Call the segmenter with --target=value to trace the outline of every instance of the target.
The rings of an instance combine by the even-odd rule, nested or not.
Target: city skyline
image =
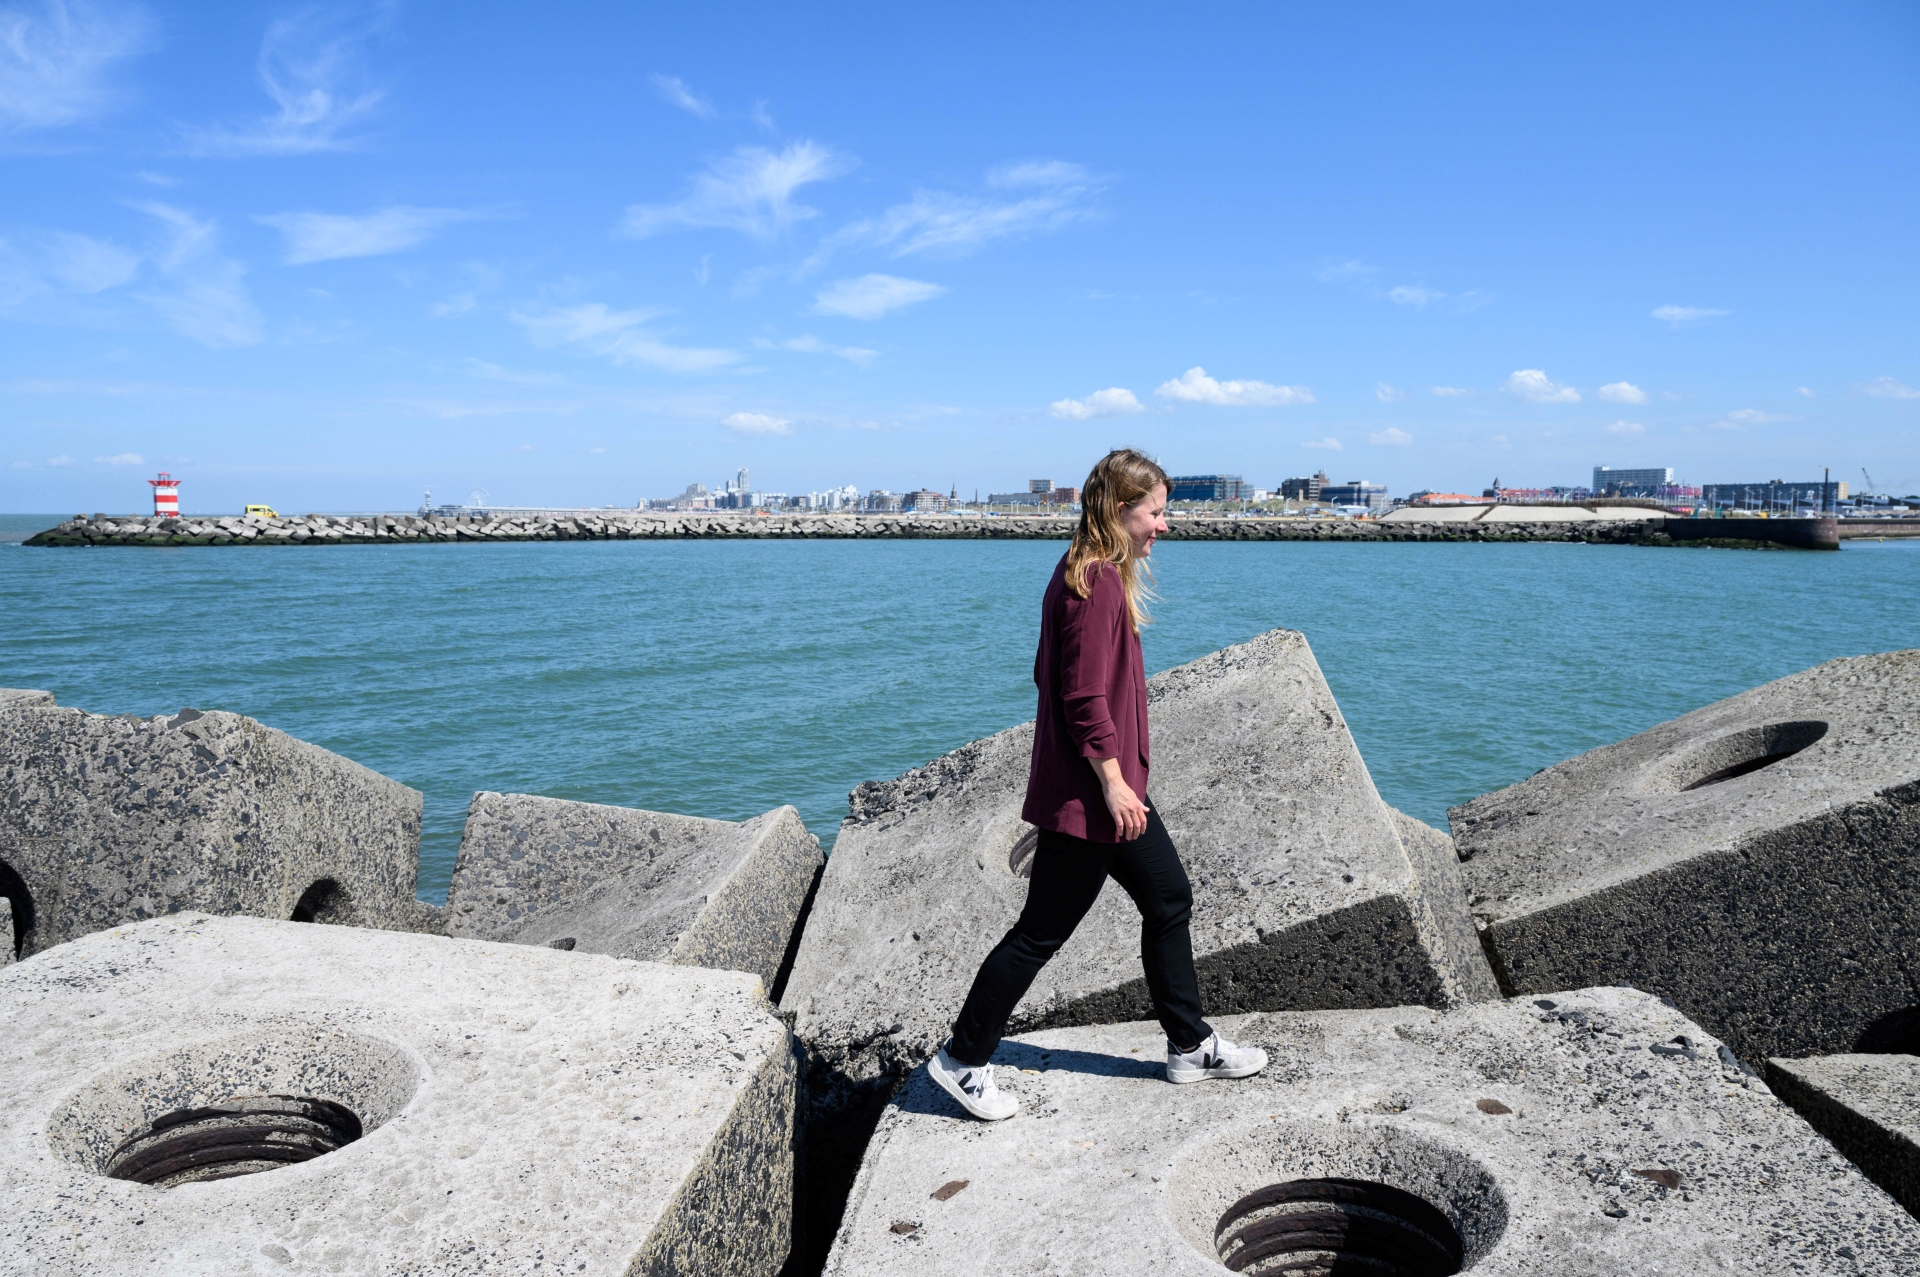
[[[1885,490],[1920,490],[1920,268],[1906,240],[1920,175],[1920,16],[1909,5],[1618,7],[1605,11],[1279,13],[1248,5],[1193,15],[991,9],[888,15],[581,8],[534,19],[502,5],[445,13],[393,4],[222,8],[20,0],[0,63],[0,152],[12,178],[0,212],[0,510],[117,509],[157,469],[181,474],[210,507],[406,508],[424,487],[516,504],[625,504],[748,464],[792,493],[842,485],[1003,490],[1025,472],[1076,485],[1106,448],[1136,444],[1181,472],[1235,471],[1264,486],[1318,469],[1410,490],[1575,484],[1594,466],[1670,465],[1699,483],[1872,473]]]

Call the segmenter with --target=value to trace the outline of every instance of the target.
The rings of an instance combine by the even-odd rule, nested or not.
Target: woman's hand
[[[1131,841],[1144,835],[1147,825],[1147,807],[1124,780],[1117,759],[1089,759],[1099,776],[1106,804],[1114,821],[1120,841]]]

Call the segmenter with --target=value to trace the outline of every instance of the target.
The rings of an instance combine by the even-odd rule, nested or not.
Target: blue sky
[[[1920,8],[1910,4],[1341,6],[180,5],[0,3],[0,510],[144,509],[153,470],[181,476],[183,509],[395,509],[484,487],[494,503],[628,504],[751,467],[756,487],[1008,490],[1040,476],[1073,483],[1107,446],[1138,443],[1178,473],[1229,471],[1262,485],[1317,469],[1409,490],[1583,482],[1593,466],[1673,465],[1685,482],[1872,475],[1883,489],[1920,490]]]

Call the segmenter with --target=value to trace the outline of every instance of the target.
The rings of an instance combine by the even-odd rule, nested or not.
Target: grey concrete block
[[[166,1273],[565,1274],[734,1274],[772,1277],[788,1254],[795,1068],[789,1038],[752,976],[389,932],[181,914],[85,937],[0,972],[0,1268],[55,1277]],[[365,1134],[310,1160],[225,1180],[164,1186],[109,1177],[119,1149],[164,1114],[271,1094],[323,1101],[351,1110]]]
[[[1462,1003],[1497,994],[1457,887],[1458,866],[1428,838],[1410,852],[1391,811],[1378,795],[1303,635],[1279,629],[1148,680],[1154,765],[1150,795],[1181,852],[1194,888],[1193,945],[1208,1014],[1263,1009]],[[846,1082],[906,1073],[943,1039],[981,960],[1016,918],[1024,899],[1031,830],[1020,820],[1033,733],[1030,723],[978,741],[892,781],[857,787],[826,869],[782,1004],[818,1060]],[[1074,936],[1044,970],[1017,1014],[1014,1029],[1133,1020],[1151,1015],[1139,959],[1139,916],[1121,889],[1109,886]]]
[[[1003,1042],[995,1074],[1024,1105],[1020,1115],[991,1127],[970,1120],[919,1071],[888,1108],[871,1143],[826,1271],[835,1277],[937,1277],[991,1273],[1218,1275],[1221,1222],[1245,1196],[1272,1185],[1336,1176],[1394,1187],[1438,1208],[1437,1223],[1397,1210],[1398,1217],[1455,1239],[1472,1274],[1818,1273],[1894,1277],[1920,1270],[1920,1225],[1753,1078],[1722,1060],[1716,1041],[1669,1006],[1631,989],[1590,989],[1534,1001],[1478,1004],[1443,1014],[1422,1008],[1249,1016],[1221,1027],[1271,1053],[1269,1070],[1254,1079],[1174,1087],[1163,1080],[1163,1039],[1153,1023],[1051,1030]]]
[[[337,755],[236,714],[192,710],[150,719],[96,715],[48,704],[15,702],[0,713],[0,885],[17,876],[21,896],[9,888],[27,954],[121,923],[188,910],[388,927],[414,915],[421,799],[417,792]]]
[[[55,702],[53,695],[46,691],[23,689],[0,688],[0,710],[21,706],[52,706]]]
[[[819,844],[790,805],[744,822],[729,822],[525,795],[480,792],[473,800],[449,894],[445,925],[449,935],[514,943],[552,945],[580,952],[755,972],[771,990],[823,858]]]
[[[0,896],[0,968],[9,965],[16,960],[14,921],[11,900],[4,896]]]
[[[1908,957],[1920,946],[1920,650],[1836,660],[1698,710],[1624,741],[1582,755],[1450,812],[1472,905],[1510,991],[1524,993],[1594,984],[1629,985],[1667,996],[1750,1061],[1849,1051],[1873,1019],[1914,1001]]]
[[[1913,1213],[1920,1216],[1920,1055],[1849,1054],[1793,1060],[1769,1059],[1765,1073],[1770,1087],[1878,1184]]]

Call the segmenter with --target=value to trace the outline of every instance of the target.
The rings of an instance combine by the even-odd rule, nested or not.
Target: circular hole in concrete
[[[415,1094],[426,1071],[414,1054],[396,1042],[355,1032],[318,1028],[261,1031],[118,1060],[83,1084],[48,1117],[47,1139],[56,1156],[93,1174],[166,1186],[271,1169],[311,1160],[372,1133],[402,1111]]]
[[[351,895],[333,878],[322,878],[310,885],[298,900],[290,916],[290,921],[307,923],[348,924],[352,922],[354,911]]]
[[[279,1095],[233,1097],[214,1105],[176,1110],[153,1119],[108,1155],[106,1176],[164,1188],[257,1173],[324,1155],[360,1138],[363,1127],[357,1115],[341,1104],[313,1097]]]
[[[1858,1036],[1854,1049],[1856,1053],[1920,1055],[1920,1006],[1910,1006],[1885,1013],[1869,1023]]]
[[[1828,723],[1816,720],[1796,720],[1763,725],[1729,733],[1702,743],[1680,754],[1655,776],[1654,789],[1670,793],[1694,791],[1726,783],[1788,759],[1820,741],[1828,732]]]
[[[1038,828],[1028,827],[1009,850],[1007,861],[1008,869],[1014,876],[1025,879],[1031,879],[1033,863],[1033,859],[1037,851],[1039,832]]]
[[[1392,1185],[1345,1178],[1298,1179],[1261,1188],[1238,1199],[1222,1216],[1214,1232],[1220,1260],[1232,1271],[1249,1275],[1365,1272],[1394,1277],[1448,1277],[1459,1272],[1465,1254],[1461,1239],[1446,1215],[1425,1199]]]

